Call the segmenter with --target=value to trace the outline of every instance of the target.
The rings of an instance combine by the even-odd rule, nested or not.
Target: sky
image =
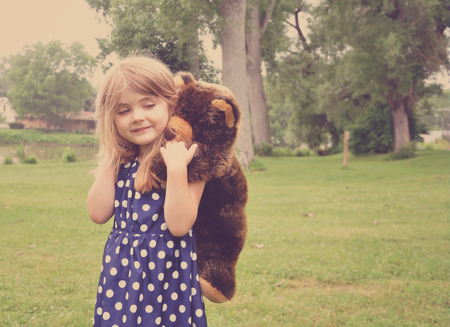
[[[0,58],[21,52],[24,46],[41,42],[45,44],[53,40],[59,40],[68,46],[76,41],[84,45],[86,51],[95,57],[100,52],[96,38],[105,38],[109,36],[110,27],[105,21],[102,15],[91,9],[85,0],[0,0]],[[207,45],[209,57],[220,68],[221,54],[219,49],[213,50]],[[99,69],[94,75],[91,82],[96,86],[102,78],[102,74]],[[443,83],[448,89],[448,74],[438,77],[439,82]]]

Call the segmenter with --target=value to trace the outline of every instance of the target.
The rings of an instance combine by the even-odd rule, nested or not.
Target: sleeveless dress
[[[192,229],[184,237],[174,237],[169,231],[165,222],[163,207],[165,198],[164,184],[158,189],[142,194],[134,190],[134,180],[140,162],[136,161],[120,166],[115,194],[115,221],[105,246],[95,308],[94,327],[117,326],[191,326],[202,327],[207,326],[203,298],[200,290],[194,237]]]

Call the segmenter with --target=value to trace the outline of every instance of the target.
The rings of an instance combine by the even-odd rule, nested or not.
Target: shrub
[[[24,127],[24,124],[17,122],[11,122],[13,123],[9,123],[10,130],[11,129],[24,129],[25,125]]]
[[[249,170],[252,171],[265,171],[266,169],[264,165],[261,161],[257,160],[253,160],[250,164],[249,166]]]
[[[255,145],[254,148],[255,153],[256,153],[260,156],[272,156],[273,152],[273,145],[265,142],[264,142],[259,145]]]
[[[8,165],[13,164],[13,159],[10,157],[5,157],[4,162],[5,165]]]
[[[62,156],[64,161],[67,162],[75,162],[77,161],[77,157],[73,150],[69,147],[67,147],[64,152]]]
[[[37,164],[37,160],[36,156],[32,155],[27,157],[23,160],[23,163],[28,164]]]
[[[275,147],[273,150],[273,156],[276,157],[286,157],[293,156],[293,153],[291,149],[287,147]]]
[[[301,157],[309,156],[311,155],[311,151],[308,149],[298,149],[294,150],[294,156]]]
[[[416,143],[414,142],[410,142],[399,150],[400,151],[392,153],[388,156],[390,160],[399,160],[413,158],[416,156]]]

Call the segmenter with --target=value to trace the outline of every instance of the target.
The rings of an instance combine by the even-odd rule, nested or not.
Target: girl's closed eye
[[[117,111],[117,112],[119,115],[123,115],[131,111],[130,110],[130,109],[126,107],[119,107]]]

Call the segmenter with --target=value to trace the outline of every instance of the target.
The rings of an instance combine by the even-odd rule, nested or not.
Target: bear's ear
[[[225,113],[225,122],[228,128],[232,128],[234,127],[236,122],[235,119],[232,107],[230,104],[225,101],[220,99],[216,99],[211,102],[212,105]]]
[[[178,88],[183,89],[189,86],[190,85],[195,83],[195,80],[192,74],[188,72],[178,72],[174,78],[175,83]]]

